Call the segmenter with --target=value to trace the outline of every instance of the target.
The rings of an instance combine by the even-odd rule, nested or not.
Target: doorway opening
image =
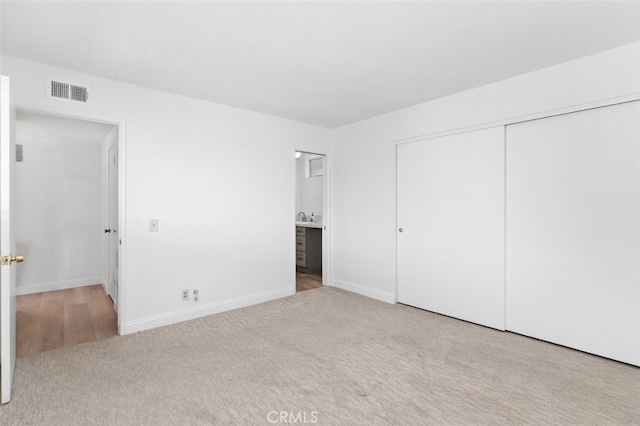
[[[296,194],[295,198],[296,216],[295,220],[296,228],[296,292],[320,288],[323,284],[323,267],[326,263],[324,257],[326,251],[325,242],[325,235],[326,226],[325,219],[326,205],[325,201],[326,183],[325,177],[326,171],[326,155],[300,151],[296,151],[295,155],[296,161]]]
[[[16,315],[16,352],[18,357],[39,353],[56,348],[99,339],[118,334],[118,203],[118,150],[119,126],[81,119],[64,117],[43,113],[17,110],[16,115],[16,143],[18,155],[15,170],[15,232],[17,249],[24,254],[26,260],[16,275],[17,310]]]

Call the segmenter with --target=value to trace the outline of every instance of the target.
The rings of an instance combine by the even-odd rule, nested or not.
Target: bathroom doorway
[[[326,250],[324,246],[326,226],[324,218],[326,185],[325,177],[326,171],[326,155],[300,151],[296,151],[296,187],[295,206],[296,215],[295,219],[296,231],[296,292],[304,291],[323,287],[323,272],[324,258],[323,254]]]

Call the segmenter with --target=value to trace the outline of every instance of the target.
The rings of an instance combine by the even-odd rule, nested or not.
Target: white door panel
[[[507,329],[516,332],[640,366],[640,102],[633,102],[507,126]]]
[[[116,311],[118,310],[118,259],[119,244],[118,207],[118,147],[117,142],[109,150],[109,174],[108,195],[109,199],[108,204],[108,221],[110,233],[108,235],[108,263],[108,291],[114,303]]]
[[[398,298],[399,302],[499,329],[504,329],[504,174],[504,127],[499,127],[427,140],[420,142],[397,145],[398,194],[398,226],[404,231],[398,233]]]
[[[15,157],[15,146],[14,133],[15,113],[10,96],[10,85],[9,78],[1,75],[0,88],[0,256],[10,256],[16,254],[15,237],[12,232],[11,220],[13,205],[12,201],[13,189],[13,176]],[[0,388],[1,400],[3,404],[9,402],[11,395],[11,391],[16,355],[16,296],[15,273],[16,265],[13,261],[8,264],[0,266],[0,365],[1,371]]]

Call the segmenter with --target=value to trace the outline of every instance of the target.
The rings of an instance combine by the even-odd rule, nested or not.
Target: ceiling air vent
[[[50,80],[49,85],[49,92],[48,94],[50,98],[87,103],[89,98],[88,88],[80,85],[62,82],[57,80]]]

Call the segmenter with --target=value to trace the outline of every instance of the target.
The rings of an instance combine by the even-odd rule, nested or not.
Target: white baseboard
[[[104,285],[100,276],[96,276],[94,277],[88,277],[65,280],[50,282],[19,285],[16,286],[16,295],[23,295],[44,292],[58,290],[68,289],[72,288],[98,284]]]
[[[384,291],[374,288],[337,279],[333,279],[329,282],[331,286],[345,290],[378,300],[389,303],[394,304],[397,302],[395,293]]]
[[[293,295],[295,294],[295,288],[289,287],[273,290],[227,300],[194,306],[180,310],[127,322],[119,334],[123,335],[133,333],[173,324],[214,314],[257,304]]]

